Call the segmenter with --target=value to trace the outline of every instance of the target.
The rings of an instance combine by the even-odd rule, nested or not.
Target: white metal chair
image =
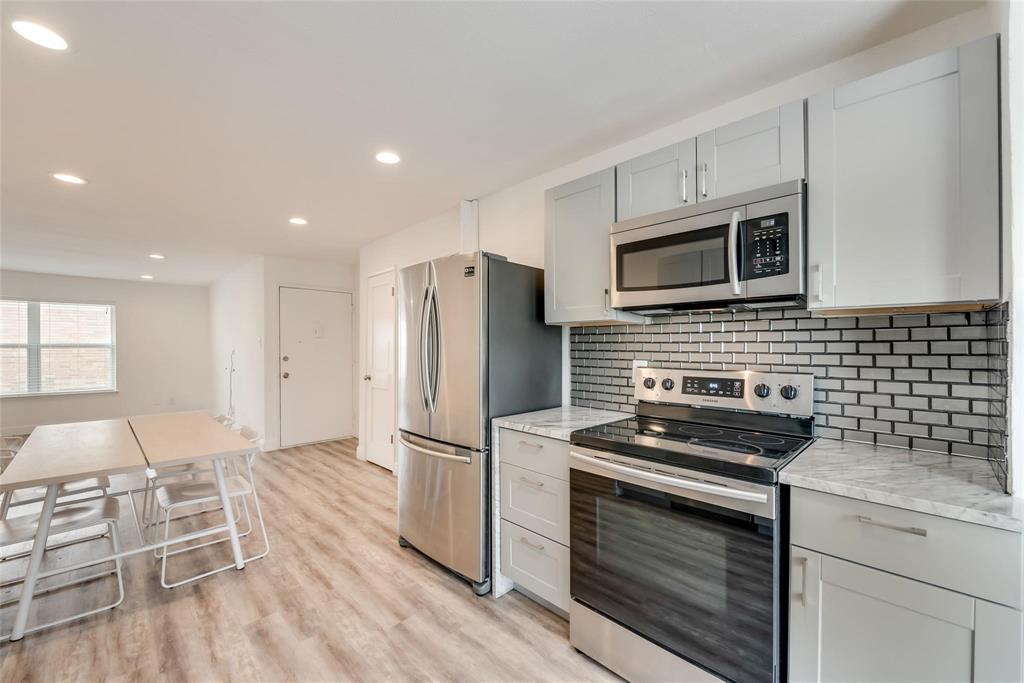
[[[118,532],[119,504],[114,497],[104,497],[76,504],[56,508],[50,522],[49,537],[57,536],[102,525],[108,528],[113,555],[122,552]],[[119,591],[113,603],[100,607],[86,610],[26,629],[26,633],[40,630],[71,621],[114,608],[121,603],[124,597],[124,588],[120,559],[99,559],[87,566],[101,565],[113,562],[114,569],[94,573],[42,588],[36,587],[33,597],[115,574]],[[41,514],[37,513],[0,521],[0,548],[32,542],[38,529]],[[36,579],[44,579],[84,568],[80,562],[72,569],[58,567],[37,574]],[[14,585],[25,582],[24,575],[7,581],[3,585]],[[10,633],[0,636],[0,640],[8,640]]]
[[[215,482],[203,479],[170,483],[156,489],[155,499],[163,517],[164,541],[170,541],[170,522],[222,509],[219,491]],[[245,455],[243,464],[247,477],[239,473],[236,465],[234,474],[225,478],[229,499],[240,499],[248,522],[247,530],[238,534],[240,538],[247,536],[254,530],[249,513],[247,499],[252,498],[263,541],[263,549],[258,554],[245,558],[246,562],[262,558],[269,553],[269,542],[255,484],[253,465],[260,438],[256,430],[243,426],[238,432],[253,444],[253,450]],[[161,585],[166,588],[173,588],[233,568],[235,562],[168,584],[166,577],[168,558],[205,547],[228,541],[227,536],[173,550],[168,546],[157,554],[161,559]],[[184,509],[203,508],[197,513],[175,517],[174,513]],[[235,510],[225,510],[224,514],[235,514]]]

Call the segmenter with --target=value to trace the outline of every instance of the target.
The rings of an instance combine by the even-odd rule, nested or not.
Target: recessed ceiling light
[[[53,178],[66,183],[80,185],[86,183],[87,181],[75,175],[64,173],[52,173]]]
[[[299,217],[293,217],[289,219],[289,223],[295,225],[307,225],[309,220]]]
[[[376,154],[376,160],[381,163],[390,165],[399,163],[401,159],[400,159],[399,155],[391,151],[381,151]]]
[[[165,256],[161,254],[155,253],[151,253],[150,255],[149,253],[149,258],[156,260],[161,260],[165,259]]]
[[[148,274],[144,274],[139,277],[142,279],[148,280],[152,280],[155,276]]]
[[[47,27],[28,21],[14,21],[11,25],[14,30],[20,35],[30,41],[40,46],[54,50],[65,50],[68,46],[67,42],[58,34]]]

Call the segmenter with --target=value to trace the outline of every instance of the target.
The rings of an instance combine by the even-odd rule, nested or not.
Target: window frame
[[[29,305],[27,317],[28,321],[27,344],[0,343],[0,348],[26,348],[28,373],[30,377],[33,363],[33,353],[36,367],[41,367],[41,349],[46,348],[110,348],[112,364],[111,370],[112,380],[110,387],[93,389],[7,393],[0,392],[0,399],[86,395],[118,393],[117,314],[117,305],[111,301],[94,301],[2,296],[0,300],[25,303]],[[78,344],[39,344],[40,331],[39,304],[109,306],[111,314],[111,344],[82,343]],[[36,325],[31,324],[34,316]],[[35,305],[35,314],[33,315],[33,305]]]

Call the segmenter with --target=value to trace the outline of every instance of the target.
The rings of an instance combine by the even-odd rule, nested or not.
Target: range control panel
[[[697,377],[689,375],[684,375],[683,384],[683,393],[693,395],[725,396],[735,398],[744,398],[745,380],[725,377]]]
[[[809,416],[813,413],[813,375],[800,373],[774,373],[751,371],[712,371],[650,367],[636,367],[634,371],[635,397],[641,401],[705,407],[729,408],[790,415]]]
[[[748,219],[742,223],[742,233],[744,237],[743,268],[742,279],[749,280],[789,273],[789,246],[788,213],[781,213],[770,216]]]

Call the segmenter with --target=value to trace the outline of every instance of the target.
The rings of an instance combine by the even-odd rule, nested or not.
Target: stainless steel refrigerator
[[[561,328],[543,324],[543,271],[482,252],[449,256],[400,270],[398,397],[399,403],[399,481],[398,522],[400,543],[411,546],[471,581],[477,594],[487,593],[490,585],[490,491],[489,434],[490,418],[560,405],[561,393]]]

